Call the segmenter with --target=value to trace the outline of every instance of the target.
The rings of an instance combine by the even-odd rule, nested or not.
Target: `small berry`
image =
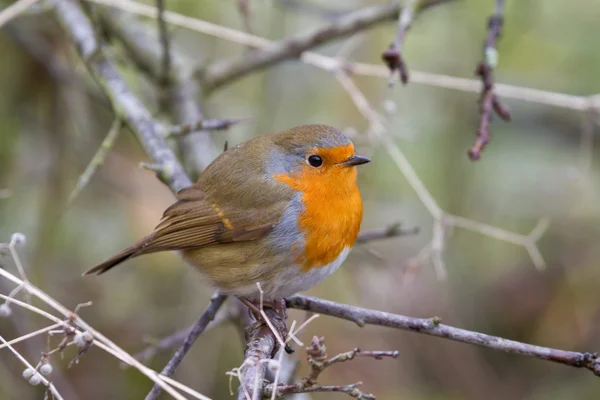
[[[42,381],[42,377],[39,373],[35,373],[29,380],[29,383],[34,386],[39,385]]]
[[[49,376],[52,373],[53,369],[52,365],[48,363],[43,363],[39,369],[40,373],[45,376]]]
[[[78,347],[82,347],[85,345],[85,341],[83,337],[83,333],[81,331],[77,331],[74,336],[73,339],[73,343]]]
[[[33,368],[27,368],[23,371],[22,375],[24,379],[28,380],[34,375],[35,371]]]
[[[12,310],[8,304],[6,303],[0,305],[0,317],[8,317],[12,315]]]
[[[73,341],[74,344],[78,347],[84,347],[93,341],[93,336],[90,332],[86,331],[85,332],[77,331],[74,336]]]

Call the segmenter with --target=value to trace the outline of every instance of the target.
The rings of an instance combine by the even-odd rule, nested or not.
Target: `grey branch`
[[[232,126],[241,123],[246,122],[251,120],[251,118],[239,118],[235,119],[206,119],[194,122],[195,123],[187,123],[170,127],[168,129],[166,136],[169,137],[184,136],[193,133],[201,131],[226,130]]]
[[[244,364],[240,367],[241,383],[238,392],[238,400],[246,400],[248,396],[253,400],[261,400],[263,397],[263,387],[267,365],[266,361],[272,358],[274,350],[276,346],[276,339],[270,328],[265,324],[254,324],[250,322],[246,329],[246,339],[247,343],[244,358]],[[267,308],[264,311],[271,322],[275,326],[285,323],[273,309]]]
[[[400,223],[396,223],[386,227],[373,229],[361,232],[358,237],[356,243],[366,243],[371,241],[395,237],[399,236],[414,235],[418,234],[420,230],[419,227],[407,228],[403,228]]]
[[[385,4],[365,8],[348,14],[337,19],[330,24],[322,28],[308,32],[301,33],[273,44],[271,48],[264,50],[256,50],[231,59],[219,60],[208,66],[200,73],[204,87],[211,90],[240,78],[252,72],[269,67],[287,59],[297,58],[305,51],[333,40],[353,34],[372,27],[382,22],[396,19],[401,9],[399,2],[390,2]],[[447,0],[430,0],[421,5],[420,10]]]
[[[358,382],[348,385],[318,385],[305,388],[301,388],[296,385],[278,386],[278,393],[283,394],[305,393],[326,392],[333,392],[344,393],[354,398],[369,400],[374,400],[377,398],[371,394],[362,392],[358,388],[363,382]]]
[[[162,85],[169,86],[171,80],[170,77],[171,53],[170,46],[170,39],[168,30],[167,25],[164,19],[164,4],[165,0],[158,0],[156,1],[158,13],[157,18],[157,22],[160,39],[162,50],[162,66],[161,77],[160,81]]]
[[[140,361],[145,362],[151,359],[158,353],[181,345],[192,331],[196,324],[193,325],[180,330],[151,344],[143,350],[132,357]],[[209,324],[204,331],[207,331],[228,321],[237,319],[239,316],[236,308],[221,308],[214,318]],[[129,366],[126,363],[121,365],[125,368]]]
[[[596,353],[584,353],[561,350],[533,345],[457,328],[440,323],[439,317],[428,319],[408,317],[400,315],[342,304],[307,296],[297,295],[287,298],[287,307],[294,308],[332,316],[352,321],[360,326],[369,325],[377,325],[400,329],[430,335],[510,353],[514,353],[554,362],[578,368],[585,368],[600,376],[600,362]]]
[[[121,129],[122,123],[117,117],[112,124],[107,135],[94,155],[92,159],[84,171],[79,178],[77,183],[70,195],[68,201],[69,206],[73,202],[90,181],[94,174],[103,163],[107,153],[112,147]]]
[[[193,344],[204,331],[210,322],[214,319],[217,312],[224,302],[227,296],[222,294],[217,291],[212,297],[209,304],[199,319],[193,327],[183,343],[161,372],[161,374],[170,377],[174,372],[181,362]],[[156,383],[144,400],[154,400],[159,396],[163,389]]]
[[[126,122],[139,139],[145,150],[151,157],[153,162],[161,166],[162,170],[156,175],[174,191],[176,191],[191,185],[191,181],[167,144],[156,128],[156,124],[148,110],[134,94],[117,71],[111,58],[101,47],[96,38],[94,30],[89,20],[75,0],[57,0],[54,4],[54,10],[59,21],[73,42],[79,54],[90,72],[108,98],[118,118]]]
[[[364,393],[357,388],[361,383],[356,383],[351,385],[339,386],[317,386],[317,382],[320,375],[324,370],[335,364],[353,360],[356,356],[369,357],[380,360],[386,357],[397,358],[399,354],[397,351],[362,351],[357,348],[351,351],[339,354],[331,358],[328,358],[324,338],[314,336],[310,346],[306,348],[307,360],[310,367],[309,373],[299,383],[291,385],[279,385],[275,388],[273,384],[266,385],[264,389],[264,395],[268,397],[272,396],[274,390],[280,395],[294,393],[321,392],[343,392],[353,397],[365,399],[376,399],[373,395]]]
[[[110,7],[102,6],[97,6],[99,16],[105,29],[122,43],[131,59],[140,70],[144,72],[160,87],[163,79],[164,64],[163,53],[156,32],[138,20],[135,16]],[[176,49],[170,48],[170,64],[168,84],[163,91],[163,102],[173,119],[175,124],[193,124],[204,119],[199,103],[201,99],[199,88],[192,76],[192,71],[187,61]],[[217,156],[211,139],[208,134],[204,134],[182,139],[182,151],[189,171],[198,172],[205,168]]]
[[[411,27],[416,9],[421,1],[419,0],[408,0],[407,4],[402,10],[398,19],[398,27],[395,39],[391,43],[388,50],[384,51],[382,55],[382,58],[390,70],[390,85],[393,84],[393,80],[395,71],[399,72],[400,79],[403,84],[407,84],[409,78],[406,63],[403,56],[403,47],[405,35]]]
[[[56,16],[73,42],[78,52],[88,68],[91,74],[99,84],[109,99],[118,117],[129,125],[155,163],[161,166],[159,175],[162,179],[174,192],[190,185],[191,181],[167,144],[156,129],[157,125],[148,111],[140,101],[131,91],[117,71],[111,59],[103,50],[96,39],[92,25],[75,0],[57,0],[54,4]],[[196,339],[204,330],[223,303],[226,297],[217,292],[181,347],[162,372],[167,375],[172,374]],[[153,389],[148,398],[155,398],[161,391]]]

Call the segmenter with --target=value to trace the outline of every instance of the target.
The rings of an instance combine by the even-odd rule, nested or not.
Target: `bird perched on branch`
[[[194,185],[177,192],[178,201],[165,210],[162,220],[152,233],[89,270],[84,274],[102,274],[125,260],[145,254],[170,250],[178,250],[186,262],[198,268],[211,284],[226,293],[237,296],[250,306],[261,297],[256,282],[260,283],[266,301],[278,301],[297,292],[309,289],[334,272],[345,259],[356,240],[362,219],[362,200],[357,185],[357,166],[370,162],[368,158],[356,155],[351,141],[337,129],[323,125],[306,125],[254,138],[224,152],[209,165]]]

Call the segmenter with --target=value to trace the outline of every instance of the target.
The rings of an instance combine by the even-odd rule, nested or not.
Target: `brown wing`
[[[162,220],[151,234],[84,273],[84,275],[91,274],[101,274],[127,259],[141,255],[160,251],[189,249],[209,245],[239,241],[255,240],[268,234],[278,222],[286,206],[286,201],[279,201],[267,206],[263,205],[258,209],[253,209],[230,207],[226,204],[220,205],[211,201],[198,186],[195,184],[176,193],[178,201],[172,205],[164,212]]]
[[[177,196],[179,200],[167,209],[163,215],[163,219],[156,228],[149,241],[144,248],[144,252],[150,252],[168,250],[179,250],[215,244],[257,239],[267,234],[277,223],[283,211],[284,204],[278,204],[265,213],[264,209],[257,210],[245,209],[237,211],[227,206],[211,202],[197,185],[193,185],[178,192]]]

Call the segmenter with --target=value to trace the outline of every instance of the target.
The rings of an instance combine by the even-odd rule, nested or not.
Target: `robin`
[[[145,254],[170,250],[178,250],[186,262],[198,268],[211,284],[227,294],[235,295],[250,307],[261,297],[256,282],[261,284],[264,300],[276,302],[295,293],[309,289],[333,273],[347,257],[357,238],[362,218],[362,200],[357,184],[357,166],[371,161],[366,157],[356,155],[351,141],[337,129],[324,125],[306,125],[254,138],[222,153],[206,169],[195,184],[178,192],[177,201],[164,212],[162,220],[152,233],[89,270],[83,274],[102,274],[125,260]]]

